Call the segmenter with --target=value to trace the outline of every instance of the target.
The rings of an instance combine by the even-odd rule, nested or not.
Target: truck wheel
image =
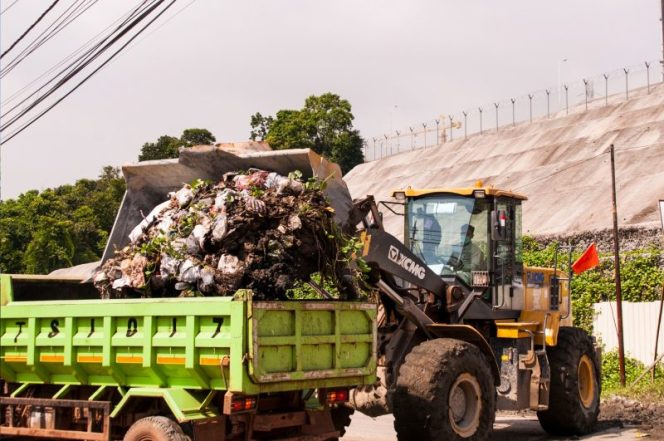
[[[189,437],[185,435],[178,423],[166,417],[158,416],[153,416],[140,419],[131,426],[123,438],[124,441],[191,441]]]
[[[495,417],[495,391],[493,377],[489,364],[479,348],[467,342],[451,339],[436,339],[421,343],[412,350],[401,367],[392,401],[395,420],[394,425],[399,441],[420,440],[436,441],[443,440],[484,440],[489,439]]]
[[[354,410],[341,404],[340,406],[330,409],[333,423],[335,430],[339,432],[339,437],[343,437],[346,432],[346,428],[351,424],[351,416],[354,412]]]
[[[543,429],[549,433],[557,435],[581,435],[591,432],[596,424],[599,411],[601,384],[599,380],[600,366],[594,349],[592,340],[586,332],[578,328],[560,327],[557,346],[547,348],[547,353],[551,369],[550,397],[548,410],[536,413]]]

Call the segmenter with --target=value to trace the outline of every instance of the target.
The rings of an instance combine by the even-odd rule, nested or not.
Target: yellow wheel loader
[[[372,269],[371,279],[380,291],[383,313],[379,325],[378,353],[380,386],[355,390],[353,398],[354,408],[372,416],[393,412],[398,440],[482,440],[490,438],[496,410],[535,410],[545,431],[560,435],[586,434],[593,429],[599,412],[600,368],[593,341],[583,330],[571,327],[570,276],[564,277],[554,268],[526,267],[522,255],[522,204],[526,196],[478,184],[474,188],[405,189],[393,192],[394,201],[384,203],[385,207],[404,217],[404,242],[385,232],[381,215],[372,196],[355,202],[354,220],[362,219],[363,257]]]

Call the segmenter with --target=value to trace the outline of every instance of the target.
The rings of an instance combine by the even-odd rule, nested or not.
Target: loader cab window
[[[434,272],[441,275],[456,275],[469,285],[471,271],[487,271],[488,242],[487,237],[489,213],[489,205],[485,199],[477,199],[456,195],[441,194],[414,199],[408,202],[405,237],[407,245],[414,254],[423,259]]]

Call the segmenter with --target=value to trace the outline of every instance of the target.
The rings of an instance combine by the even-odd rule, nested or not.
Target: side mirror
[[[491,223],[492,227],[491,234],[491,239],[497,241],[503,241],[508,239],[507,214],[505,210],[491,210]]]

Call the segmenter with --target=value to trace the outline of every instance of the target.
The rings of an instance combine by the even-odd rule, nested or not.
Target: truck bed
[[[170,298],[99,300],[60,300],[18,301],[13,298],[11,276],[2,275],[0,279],[0,293],[3,300],[0,321],[0,376],[8,383],[61,384],[138,388],[153,387],[228,391],[249,394],[316,388],[341,387],[372,383],[375,379],[376,355],[376,305],[371,303],[329,301],[253,301],[250,291],[239,292],[235,297]]]

